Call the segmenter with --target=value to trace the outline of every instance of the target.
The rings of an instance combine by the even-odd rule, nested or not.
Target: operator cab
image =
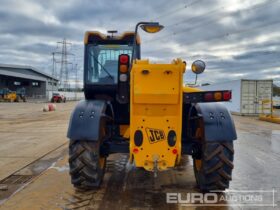
[[[118,85],[119,81],[118,74],[118,64],[119,56],[123,54],[127,54],[130,58],[132,54],[134,37],[135,36],[134,32],[126,32],[120,35],[114,35],[117,31],[107,31],[112,35],[105,35],[94,31],[86,32],[85,37],[85,46],[84,69],[84,87],[85,95],[86,99],[96,99],[100,97],[108,97],[112,99],[110,100],[115,100],[115,98],[118,93]],[[137,36],[136,46],[134,55],[135,59],[140,59],[140,40]]]

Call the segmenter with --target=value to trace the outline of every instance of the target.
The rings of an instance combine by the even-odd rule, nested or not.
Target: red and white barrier
[[[56,105],[51,103],[50,104],[46,104],[43,108],[43,111],[46,112],[51,111],[55,111],[56,109]]]

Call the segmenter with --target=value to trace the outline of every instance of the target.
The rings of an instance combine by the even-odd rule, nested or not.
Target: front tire
[[[77,188],[86,190],[93,189],[99,187],[103,179],[105,171],[106,165],[106,157],[102,157],[100,154],[100,142],[98,141],[94,142],[90,141],[75,141],[71,140],[69,147],[69,161],[71,180],[72,184]]]

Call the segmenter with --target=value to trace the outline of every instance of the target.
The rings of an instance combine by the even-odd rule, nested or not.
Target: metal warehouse
[[[47,98],[51,91],[55,91],[58,90],[58,79],[47,74],[42,72],[35,68],[30,66],[0,64],[0,89],[5,88],[15,91],[19,88],[25,88],[27,98],[42,99]]]
[[[242,80],[237,80],[220,83],[217,83],[199,87],[203,90],[232,90],[232,100],[229,102],[224,102],[224,104],[231,112],[235,114],[246,115],[258,115],[261,111],[261,106],[262,100],[272,100],[272,95],[273,91],[272,88],[273,84],[273,80],[256,80],[240,79]]]

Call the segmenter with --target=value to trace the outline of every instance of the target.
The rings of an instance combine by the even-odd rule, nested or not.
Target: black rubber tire
[[[106,157],[102,157],[100,155],[100,142],[78,141],[70,141],[69,150],[69,161],[71,181],[74,186],[79,189],[87,190],[94,189],[100,186],[104,176],[106,165]],[[104,164],[101,164],[100,161],[101,157],[104,161]]]
[[[205,142],[202,144],[201,159],[196,159],[201,161],[201,166],[199,170],[194,157],[193,160],[194,171],[198,187],[201,191],[205,191],[207,192],[212,190],[223,191],[229,187],[229,183],[232,178],[232,170],[234,166],[233,164],[234,154],[233,142]]]

